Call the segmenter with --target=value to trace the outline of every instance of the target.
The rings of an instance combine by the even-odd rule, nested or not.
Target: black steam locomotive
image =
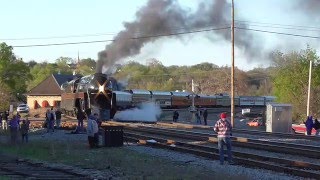
[[[86,109],[91,108],[93,113],[97,113],[100,115],[100,119],[105,120],[112,119],[116,112],[116,94],[112,92],[119,90],[118,82],[113,78],[101,73],[97,73],[92,75],[75,78],[75,79],[62,85],[61,89],[64,91],[61,95],[61,108],[63,112],[74,117],[78,111],[83,111]]]

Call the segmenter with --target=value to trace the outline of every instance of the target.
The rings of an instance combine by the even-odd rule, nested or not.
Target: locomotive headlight
[[[99,97],[97,96],[102,93],[104,95],[108,98],[107,93],[105,89],[107,82],[106,80],[101,86],[99,82],[97,82],[98,87],[98,91],[95,97],[95,98]]]
[[[99,93],[103,93],[104,91],[104,87],[105,89],[104,83],[103,85],[99,85]]]

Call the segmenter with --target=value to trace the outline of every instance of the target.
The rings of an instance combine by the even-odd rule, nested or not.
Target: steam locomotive
[[[76,78],[69,82],[62,84],[61,89],[64,91],[61,95],[61,108],[66,114],[70,115],[75,116],[78,111],[85,111],[85,109],[91,108],[93,113],[98,113],[100,116],[100,118],[105,120],[113,117],[117,110],[116,107],[116,101],[115,94],[112,92],[120,89],[119,88],[117,81],[113,78],[101,73],[97,73],[92,75],[81,77]]]

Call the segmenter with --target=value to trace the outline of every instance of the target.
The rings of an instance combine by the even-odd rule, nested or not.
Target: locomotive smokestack
[[[107,53],[104,51],[102,51],[98,53],[98,59],[96,65],[96,73],[102,73],[102,69],[105,62],[107,62]]]

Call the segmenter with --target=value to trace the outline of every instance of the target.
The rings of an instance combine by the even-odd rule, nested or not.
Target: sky
[[[79,51],[79,57],[97,59],[97,53],[104,49],[109,42],[105,42],[59,46],[35,47],[14,47],[24,45],[92,41],[110,40],[120,31],[124,29],[123,23],[134,21],[136,12],[148,2],[147,0],[119,0],[115,1],[97,0],[24,0],[13,0],[7,1],[1,0],[0,13],[2,27],[0,31],[0,42],[4,42],[13,47],[16,55],[26,61],[34,60],[39,63],[45,61],[52,62],[60,56],[77,58]],[[147,59],[156,58],[165,66],[176,65],[192,65],[204,62],[209,62],[220,66],[231,65],[231,42],[222,38],[210,39],[205,32],[186,35],[182,38],[165,37],[146,44],[138,55],[119,60],[121,63],[133,60],[145,64]],[[320,36],[320,24],[320,16],[316,16],[307,10],[302,8],[298,0],[235,0],[235,16],[236,22],[245,21],[251,29],[263,30],[314,36]],[[242,70],[248,70],[258,67],[266,67],[270,65],[268,58],[269,53],[275,50],[286,52],[306,48],[307,44],[314,48],[319,49],[318,39],[280,35],[250,31],[254,38],[251,43],[257,47],[254,51],[261,52],[262,56],[256,57],[246,55],[242,48],[236,47],[235,52],[235,65]],[[193,0],[178,0],[182,8],[193,10],[196,9],[199,1]],[[319,27],[316,31],[306,31],[306,26]],[[275,28],[275,24],[282,24],[281,28]],[[298,26],[303,26],[301,30],[297,30]],[[235,37],[240,30],[236,30]]]

